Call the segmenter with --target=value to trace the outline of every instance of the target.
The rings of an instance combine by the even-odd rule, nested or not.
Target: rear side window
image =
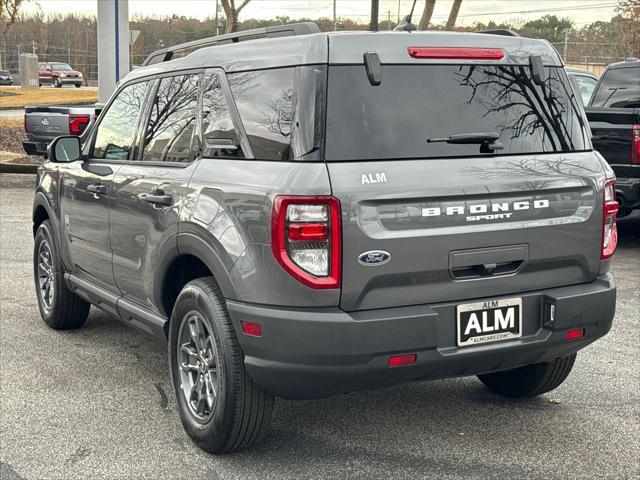
[[[290,145],[291,141],[292,123],[294,112],[294,68],[282,68],[269,70],[244,72],[228,74],[227,78],[239,113],[256,159],[261,160],[291,160]]]
[[[162,78],[152,104],[150,116],[145,131],[144,140],[143,161],[168,162],[191,162],[194,158],[194,151],[192,144],[196,123],[196,110],[198,102],[198,89],[199,75],[196,74]]]
[[[127,160],[134,140],[138,119],[146,93],[148,82],[140,82],[128,86],[121,90],[108,108],[98,125],[93,150],[92,157],[98,159]]]
[[[204,78],[203,89],[202,121],[204,148],[203,156],[208,157],[227,157],[242,158],[243,154],[237,133],[235,130],[222,85],[220,75],[216,74],[206,74]]]
[[[547,78],[542,86],[533,83],[529,66],[500,65],[382,65],[382,85],[371,86],[363,65],[355,66],[330,66],[327,99],[326,160],[343,160],[446,157],[580,151],[591,149],[586,128],[581,122],[578,103],[573,94],[573,90],[562,68],[546,67]],[[459,133],[498,133],[503,149],[486,153],[479,144],[451,144],[443,142],[428,143],[426,139],[443,139]]]
[[[640,66],[637,67],[631,67],[611,69],[605,72],[595,93],[591,106],[596,107],[623,108],[640,108]]]

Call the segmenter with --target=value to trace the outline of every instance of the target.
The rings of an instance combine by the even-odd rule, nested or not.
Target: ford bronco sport
[[[39,170],[34,207],[34,275],[40,311],[47,325],[57,330],[81,327],[93,305],[168,344],[169,365],[182,424],[195,443],[209,452],[224,453],[250,446],[262,438],[271,420],[274,396],[301,400],[421,379],[476,375],[492,392],[509,397],[535,396],[556,388],[568,376],[579,350],[609,332],[615,309],[615,287],[608,268],[617,243],[614,174],[592,146],[588,126],[556,51],[547,42],[503,35],[440,32],[320,33],[314,24],[299,24],[232,34],[173,47],[155,53],[121,82],[82,145],[76,136],[59,137],[49,145],[48,161]]]

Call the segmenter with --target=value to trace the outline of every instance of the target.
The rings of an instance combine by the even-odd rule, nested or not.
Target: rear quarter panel
[[[188,236],[195,236],[211,247],[210,255],[217,257],[232,287],[228,292],[223,291],[228,298],[253,303],[286,306],[336,306],[339,302],[339,290],[314,290],[297,281],[282,269],[272,254],[270,237],[271,214],[273,197],[278,194],[297,195],[331,195],[331,189],[326,164],[315,163],[210,159],[200,160],[189,184],[180,218],[178,248],[182,252],[186,247]]]

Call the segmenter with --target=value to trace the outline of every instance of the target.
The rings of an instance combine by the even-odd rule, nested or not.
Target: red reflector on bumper
[[[393,367],[398,366],[415,364],[417,359],[417,354],[409,354],[407,355],[391,356],[388,360],[388,366]]]
[[[243,321],[241,322],[242,332],[245,334],[250,336],[261,337],[261,325],[257,323],[251,322],[247,322]]]
[[[568,331],[565,335],[565,340],[573,340],[578,339],[584,337],[585,333],[585,329],[584,328],[580,328],[578,329],[573,329]]]

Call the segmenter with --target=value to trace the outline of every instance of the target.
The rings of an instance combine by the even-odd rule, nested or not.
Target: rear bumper
[[[23,150],[29,155],[46,155],[47,152],[48,142],[44,141],[22,140]]]
[[[464,376],[510,369],[520,366],[547,361],[573,353],[606,334],[610,329],[614,315],[616,291],[612,277],[607,273],[591,283],[512,295],[507,297],[523,297],[523,336],[518,339],[477,346],[460,348],[455,343],[455,303],[413,306],[354,312],[345,312],[337,308],[317,309],[280,309],[228,301],[228,309],[245,355],[245,367],[255,382],[265,390],[285,398],[320,398],[337,393],[383,386],[418,379]],[[404,353],[417,353],[417,364],[401,367],[387,367],[388,356]],[[242,334],[240,321],[256,322],[262,324],[262,336],[258,338]],[[579,340],[565,341],[564,336],[567,329],[585,327],[585,336]],[[550,321],[550,304],[555,305],[555,320]]]
[[[616,177],[616,192],[622,208],[629,208],[631,209],[640,208],[640,178],[624,178]]]

